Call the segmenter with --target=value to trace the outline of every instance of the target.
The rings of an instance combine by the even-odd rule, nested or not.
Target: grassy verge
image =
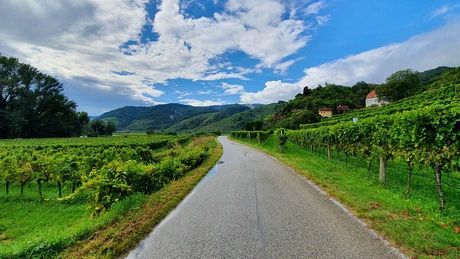
[[[135,195],[114,205],[111,211],[96,219],[90,219],[90,211],[87,210],[85,201],[75,201],[71,204],[55,201],[58,195],[57,187],[52,184],[44,184],[42,189],[43,197],[38,196],[37,188],[37,183],[30,183],[24,189],[24,194],[20,195],[20,187],[15,184],[10,187],[10,192],[7,196],[3,188],[0,197],[0,250],[0,258],[25,258],[31,256],[45,258],[55,256],[56,252],[74,242],[76,238],[88,235],[88,233],[121,217],[127,212],[138,207],[146,198],[141,195]],[[63,186],[63,195],[70,194],[70,185]]]
[[[347,166],[343,158],[328,161],[325,154],[312,153],[292,143],[288,142],[283,148],[283,153],[279,153],[278,146],[274,143],[273,135],[260,145],[254,140],[236,140],[257,148],[273,156],[319,186],[331,196],[338,200],[347,207],[358,217],[365,221],[372,228],[407,255],[416,258],[432,258],[436,257],[449,258],[460,258],[460,222],[456,221],[460,218],[459,188],[445,188],[445,193],[448,203],[446,211],[440,212],[437,198],[433,173],[429,171],[422,170],[419,177],[414,176],[411,193],[407,199],[404,195],[406,185],[407,175],[400,169],[404,167],[404,163],[390,162],[387,173],[388,183],[385,187],[378,182],[378,165],[374,163],[371,176],[368,177],[366,162],[358,160],[358,170],[355,170],[354,161],[350,156]]]
[[[86,238],[76,243],[71,247],[59,254],[58,258],[114,258],[126,254],[151,232],[154,226],[158,224],[169,212],[173,210],[212,168],[222,155],[222,149],[220,144],[216,141],[216,146],[211,154],[201,166],[189,172],[181,178],[169,184],[161,190],[147,197],[141,208],[131,211],[122,218],[107,226],[99,229]]]

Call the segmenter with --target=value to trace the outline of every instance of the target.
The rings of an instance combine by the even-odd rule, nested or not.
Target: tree
[[[107,135],[111,136],[116,130],[116,125],[111,121],[109,121],[106,126],[105,129],[105,135]]]
[[[251,131],[253,131],[262,130],[264,123],[264,121],[262,120],[251,120],[253,121],[248,121],[245,123],[244,130]]]
[[[43,74],[33,67],[27,64],[20,63],[17,59],[10,57],[5,57],[0,55],[0,138],[15,138],[19,137],[23,138],[38,137],[63,137],[77,135],[87,121],[83,120],[79,121],[79,115],[76,111],[77,104],[62,94],[63,86],[58,80],[48,75]]]
[[[78,118],[77,119],[75,127],[75,128],[80,130],[76,133],[79,133],[76,135],[80,135],[86,131],[86,128],[89,123],[90,119],[88,115],[88,113],[84,112],[78,112],[77,115]]]
[[[96,136],[107,135],[107,136],[111,135],[116,131],[116,127],[114,123],[110,121],[106,123],[102,120],[98,119],[91,121],[89,125],[89,135],[92,136]]]
[[[92,120],[89,124],[89,130],[90,134],[89,135],[95,136],[104,135],[105,133],[105,128],[104,121],[97,119],[96,120]]]
[[[350,87],[355,96],[353,100],[356,109],[363,108],[366,106],[366,98],[369,93],[370,92],[375,89],[376,85],[365,83],[367,82],[361,81]]]
[[[420,90],[419,76],[419,72],[411,69],[407,69],[405,70],[401,70],[396,72],[387,78],[385,83],[381,85],[376,88],[376,93],[382,100],[391,102],[403,99],[417,94]]]
[[[309,96],[312,92],[312,90],[307,87],[309,86],[305,86],[303,89],[303,95],[305,96]]]

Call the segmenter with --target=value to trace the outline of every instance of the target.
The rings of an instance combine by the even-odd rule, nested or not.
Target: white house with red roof
[[[381,105],[386,103],[387,102],[381,101],[379,101],[374,89],[367,95],[366,100],[366,107],[375,106],[381,106]]]

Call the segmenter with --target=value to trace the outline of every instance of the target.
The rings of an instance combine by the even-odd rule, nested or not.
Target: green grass
[[[460,250],[460,230],[460,205],[459,188],[444,186],[444,192],[447,202],[445,211],[440,212],[434,178],[434,171],[423,169],[416,170],[417,175],[413,177],[411,192],[409,196],[405,198],[407,176],[405,164],[400,162],[389,162],[387,175],[388,183],[386,187],[378,182],[378,162],[373,162],[371,176],[368,178],[367,163],[361,159],[358,159],[358,171],[355,170],[354,157],[349,157],[347,167],[342,153],[340,162],[335,152],[333,161],[328,161],[324,150],[321,154],[308,151],[288,141],[280,154],[272,136],[260,145],[257,144],[257,140],[243,141],[272,155],[318,185],[331,196],[338,200],[347,207],[357,216],[367,222],[369,226],[375,230],[403,252],[408,255],[423,258],[440,257],[447,258],[460,258]],[[459,183],[459,176],[456,171],[451,178],[445,173],[443,179],[451,184]]]
[[[86,210],[87,205],[84,199],[70,203],[59,202],[56,199],[58,195],[56,186],[49,184],[43,184],[43,198],[38,195],[36,184],[30,183],[25,187],[23,196],[20,193],[20,187],[17,185],[10,186],[10,192],[7,196],[4,188],[0,194],[0,247],[0,258],[23,258],[33,254],[36,257],[52,257],[55,251],[62,249],[72,243],[77,239],[88,234],[103,225],[105,225],[121,217],[127,212],[133,209],[138,208],[145,199],[145,196],[139,195],[134,195],[114,205],[109,212],[98,218],[90,219],[90,211]],[[70,186],[65,185],[63,189],[63,195],[70,194]],[[1,185],[4,187],[4,181]]]

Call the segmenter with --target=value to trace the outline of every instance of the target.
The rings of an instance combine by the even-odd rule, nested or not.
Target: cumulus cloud
[[[423,71],[441,66],[458,66],[460,61],[460,50],[457,45],[460,41],[460,18],[450,22],[436,30],[416,36],[402,43],[395,43],[327,63],[317,66],[304,69],[305,76],[295,83],[286,83],[279,81],[270,81],[266,83],[266,87],[261,91],[254,93],[247,92],[241,95],[241,101],[248,103],[268,103],[280,100],[286,101],[293,98],[297,94],[301,92],[304,86],[308,86],[315,89],[319,84],[324,85],[325,82],[351,86],[359,81],[365,81],[371,83],[383,83],[388,76],[399,70],[411,68],[419,71]]]
[[[201,80],[211,81],[231,78],[247,80],[247,74],[258,72],[262,67],[284,71],[292,61],[282,61],[305,46],[310,39],[307,34],[309,27],[301,20],[285,16],[288,12],[282,0],[228,0],[223,11],[215,13],[212,17],[192,18],[184,15],[189,4],[196,1],[163,0],[158,6],[158,10],[153,19],[149,19],[146,9],[147,0],[120,0],[104,1],[92,0],[68,1],[42,0],[38,2],[33,0],[5,1],[0,9],[0,51],[5,55],[14,56],[61,80],[79,82],[71,85],[84,88],[88,94],[96,89],[117,94],[145,104],[155,104],[154,98],[163,95],[164,91],[155,89],[154,84],[167,84],[168,80],[180,78],[196,81]],[[209,62],[230,51],[239,51],[260,62],[257,67],[248,67],[232,70],[233,66],[229,64],[223,68]],[[154,33],[158,36],[155,41],[140,39],[147,25],[151,25]],[[115,71],[129,71],[133,74],[113,73]]]
[[[105,3],[98,1],[89,1],[67,2],[48,0],[39,1],[23,0],[21,1],[8,1],[2,4],[0,11],[0,23],[4,25],[0,27],[1,49],[7,50],[2,54],[11,55],[17,57],[23,62],[29,63],[46,73],[53,75],[62,81],[79,81],[79,87],[86,88],[86,94],[99,89],[109,92],[116,92],[121,95],[149,104],[157,104],[151,98],[160,96],[163,92],[155,89],[151,86],[149,78],[141,71],[134,71],[137,73],[129,76],[117,74],[112,72],[126,70],[127,64],[134,63],[119,52],[119,46],[128,41],[137,41],[141,30],[146,21],[145,0],[136,0],[128,2],[121,0],[116,0]]]
[[[160,6],[160,11],[155,15],[154,24],[154,31],[160,35],[160,40],[176,41],[180,39],[179,47],[187,45],[191,48],[181,54],[188,54],[191,59],[203,59],[201,63],[204,66],[200,72],[204,73],[209,66],[208,61],[230,50],[240,50],[255,59],[260,60],[260,66],[271,68],[284,58],[295,53],[301,48],[305,46],[309,38],[302,35],[307,28],[301,20],[289,19],[283,20],[282,16],[287,10],[280,2],[273,0],[249,0],[245,1],[229,0],[226,5],[226,12],[217,13],[211,18],[202,17],[198,19],[185,18],[180,12],[180,7],[177,0],[164,0]]]
[[[240,97],[241,103],[257,103],[266,104],[273,103],[277,102],[281,100],[286,101],[293,98],[295,94],[299,93],[302,89],[299,84],[286,83],[278,80],[279,81],[269,81],[265,83],[265,88],[262,90],[255,93],[248,92],[244,93]]]

